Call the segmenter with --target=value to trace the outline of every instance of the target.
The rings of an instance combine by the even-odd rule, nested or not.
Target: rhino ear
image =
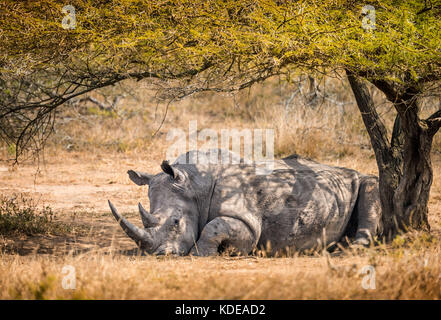
[[[171,166],[167,160],[164,160],[161,165],[161,170],[162,168],[163,172],[169,175],[175,180],[179,180],[181,179],[181,175],[179,171]]]
[[[153,176],[146,173],[136,171],[132,170],[127,171],[128,174],[130,179],[136,184],[141,186],[142,185],[148,185],[150,181]]]
[[[176,175],[173,169],[170,165],[168,161],[166,160],[164,160],[161,165],[161,170],[162,168],[163,172],[169,175],[174,178],[176,177]]]

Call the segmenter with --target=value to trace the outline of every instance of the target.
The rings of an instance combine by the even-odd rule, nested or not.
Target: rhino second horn
[[[108,200],[109,205],[112,212],[115,218],[127,235],[133,240],[140,246],[142,245],[150,247],[154,244],[149,234],[144,230],[132,224],[118,213],[118,212],[111,202]]]
[[[145,228],[154,227],[158,225],[159,223],[158,219],[154,216],[146,211],[141,204],[140,202],[138,205],[138,206],[142,221]]]

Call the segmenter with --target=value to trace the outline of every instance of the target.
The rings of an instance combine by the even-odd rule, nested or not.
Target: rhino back
[[[217,175],[217,181],[211,210],[212,214],[230,216],[240,219],[246,223],[254,233],[259,245],[265,246],[269,241],[274,250],[292,247],[299,249],[306,249],[316,246],[318,239],[323,239],[323,229],[326,229],[326,242],[338,241],[344,232],[357,198],[359,185],[359,174],[353,170],[319,164],[313,161],[296,157],[276,161],[273,173],[266,175],[256,175],[255,167],[251,165],[222,166]]]

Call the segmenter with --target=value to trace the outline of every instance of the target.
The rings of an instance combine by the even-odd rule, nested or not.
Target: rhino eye
[[[179,219],[174,219],[174,224],[177,225],[179,224]]]

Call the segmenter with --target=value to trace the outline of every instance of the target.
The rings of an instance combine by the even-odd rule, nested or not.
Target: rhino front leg
[[[246,224],[242,221],[238,219],[230,217],[219,217],[214,219],[205,226],[201,233],[200,237],[195,246],[191,249],[191,254],[201,256],[218,255],[220,247],[233,247],[236,251],[242,255],[246,255],[251,252],[251,251],[257,242],[254,235]]]

